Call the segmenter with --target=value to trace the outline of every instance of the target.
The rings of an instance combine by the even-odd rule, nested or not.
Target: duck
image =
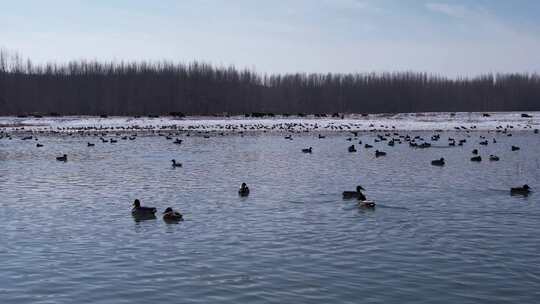
[[[364,146],[364,148],[368,149],[369,148],[373,148],[373,146],[366,143]]]
[[[174,211],[171,207],[167,207],[163,213],[163,220],[167,222],[176,222],[181,221],[183,220],[183,216],[180,212],[176,211]]]
[[[343,199],[346,199],[357,198],[360,200],[365,200],[366,198],[364,194],[360,191],[366,190],[361,186],[359,184],[356,188],[356,191],[345,191],[342,193]]]
[[[387,153],[382,151],[376,150],[375,153],[375,157],[385,156],[386,154]]]
[[[177,163],[175,159],[172,159],[171,162],[172,162],[172,166],[173,168],[178,167],[182,167],[182,163]]]
[[[88,147],[92,147],[96,145],[93,143],[88,142],[87,145]]]
[[[36,147],[43,147],[43,144],[38,143],[37,142]]]
[[[358,202],[358,206],[362,208],[372,209],[375,208],[376,204],[375,202],[367,200],[361,200]]]
[[[524,195],[524,196],[528,195],[531,191],[530,192],[530,187],[526,184],[521,187],[517,187],[511,188],[510,193],[511,191],[511,195]]]
[[[240,196],[244,196],[242,197],[248,196],[250,191],[249,188],[246,183],[242,183],[240,188],[238,192]]]
[[[494,155],[490,155],[489,158],[490,161],[499,161],[499,157]]]
[[[65,154],[63,154],[63,156],[56,157],[57,162],[58,161],[61,161],[66,162],[67,160],[67,155]]]
[[[155,218],[155,214],[157,211],[157,209],[153,207],[141,207],[139,199],[135,199],[133,203],[132,214],[133,216],[138,217],[147,218],[145,217]]]
[[[481,156],[474,156],[476,157],[472,157],[471,160],[471,161],[480,162],[481,162],[482,159]]]
[[[355,145],[352,145],[348,147],[348,152],[357,152],[357,149],[356,151]]]
[[[177,144],[179,145],[182,144],[182,140],[177,138],[178,139],[174,139],[176,140],[172,143]]]
[[[312,147],[307,148],[301,150],[303,151],[301,152],[306,153],[312,153]]]
[[[440,160],[435,160],[431,161],[431,164],[435,166],[444,166],[445,164],[445,159],[443,158],[438,159]]]
[[[478,149],[474,149],[472,152],[472,154],[477,155],[478,153]]]
[[[515,151],[520,150],[520,147],[512,145],[511,148],[512,151]]]

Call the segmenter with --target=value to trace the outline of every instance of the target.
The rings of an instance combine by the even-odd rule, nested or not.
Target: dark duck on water
[[[65,154],[63,154],[63,156],[56,157],[57,162],[58,161],[67,162],[67,155]]]
[[[511,195],[522,195],[526,196],[531,193],[530,188],[527,184],[526,184],[521,187],[517,187],[511,188]]]
[[[176,222],[181,221],[183,220],[183,216],[180,212],[176,211],[175,211],[170,207],[168,207],[163,213],[163,220],[167,222]]]
[[[386,152],[381,151],[377,150],[375,152],[375,157],[377,157],[386,156]]]
[[[144,218],[155,218],[155,214],[157,211],[157,209],[153,207],[145,207],[141,206],[139,199],[135,199],[133,203],[133,207],[131,212],[133,217]]]
[[[242,184],[238,192],[240,196],[244,197],[249,195],[250,191],[249,188],[246,183],[242,183]]]
[[[440,160],[435,160],[431,161],[431,164],[435,166],[444,166],[445,164],[445,159],[443,158],[438,159]]]
[[[349,199],[356,198],[360,200],[364,200],[366,199],[365,195],[360,191],[365,190],[362,186],[361,187],[360,185],[356,187],[356,191],[345,191],[342,193],[343,199]]]

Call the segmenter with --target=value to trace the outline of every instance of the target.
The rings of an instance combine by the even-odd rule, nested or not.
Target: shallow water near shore
[[[428,149],[412,149],[406,143],[388,147],[386,142],[374,143],[375,132],[361,132],[353,142],[346,141],[351,133],[333,133],[320,140],[314,132],[293,136],[293,140],[284,140],[283,133],[213,136],[209,138],[182,135],[183,144],[175,145],[161,136],[139,136],[134,140],[120,140],[116,143],[101,143],[97,137],[56,135],[37,136],[44,147],[37,149],[35,140],[0,140],[0,287],[0,303],[148,303],[162,301],[178,303],[408,303],[535,303],[540,296],[539,196],[536,192],[527,197],[510,196],[509,188],[527,183],[536,191],[540,191],[540,136],[530,131],[517,131],[512,137],[488,132],[441,132],[441,140]],[[182,212],[186,221],[168,225],[160,219],[136,222],[129,213],[134,198],[161,211],[170,206]],[[354,201],[342,201],[341,191],[354,189],[358,183],[365,187],[367,197],[377,202],[375,210],[358,208]],[[252,189],[248,198],[239,197],[236,191],[243,181]],[[463,147],[447,147],[447,136],[468,141]],[[478,148],[484,159],[480,164],[469,161],[473,148]],[[446,159],[445,167],[430,166],[430,161],[442,157]],[[183,168],[171,168],[171,158],[183,162]],[[488,146],[478,146],[480,134],[490,141]],[[67,163],[55,161],[55,156],[69,154]],[[498,162],[488,162],[488,154],[496,154],[502,159]],[[358,140],[375,145],[373,149],[365,149],[358,144]],[[408,132],[429,139],[433,132]],[[374,149],[384,150],[388,156],[375,158]],[[357,144],[358,153],[347,153],[347,146]],[[301,153],[301,148],[313,147],[313,154]],[[510,151],[510,145],[521,146],[521,151]],[[87,147],[86,142],[96,142],[96,147]]]

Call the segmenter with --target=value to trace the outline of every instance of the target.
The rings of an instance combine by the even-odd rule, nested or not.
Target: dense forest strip
[[[338,74],[283,74],[269,75],[232,67],[217,67],[207,63],[137,62],[120,62],[74,61],[59,64],[53,63],[35,65],[29,60],[23,60],[19,55],[0,50],[0,115],[17,115],[33,113],[67,115],[71,114],[90,115],[159,115],[173,112],[191,115],[262,113],[296,114],[301,113],[362,113],[460,111],[540,111],[540,76],[536,74],[488,74],[476,77],[460,78],[450,78],[418,72]]]

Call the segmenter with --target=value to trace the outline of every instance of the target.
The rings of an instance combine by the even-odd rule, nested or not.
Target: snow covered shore
[[[89,116],[44,117],[40,118],[28,117],[0,117],[0,129],[7,132],[20,131],[52,131],[65,132],[94,129],[128,129],[133,131],[142,130],[161,130],[218,131],[231,131],[292,130],[301,131],[306,130],[329,131],[358,131],[378,129],[418,131],[427,130],[454,130],[458,128],[465,130],[493,130],[499,127],[506,127],[511,126],[515,130],[526,130],[540,128],[540,112],[508,112],[478,113],[462,112],[460,113],[407,113],[393,114],[347,115],[343,118],[319,117],[308,116],[304,117],[292,116],[286,117],[278,116],[270,118],[247,118],[242,116],[220,117],[208,117],[196,116],[180,118],[165,116],[155,118],[113,117],[104,118]]]

